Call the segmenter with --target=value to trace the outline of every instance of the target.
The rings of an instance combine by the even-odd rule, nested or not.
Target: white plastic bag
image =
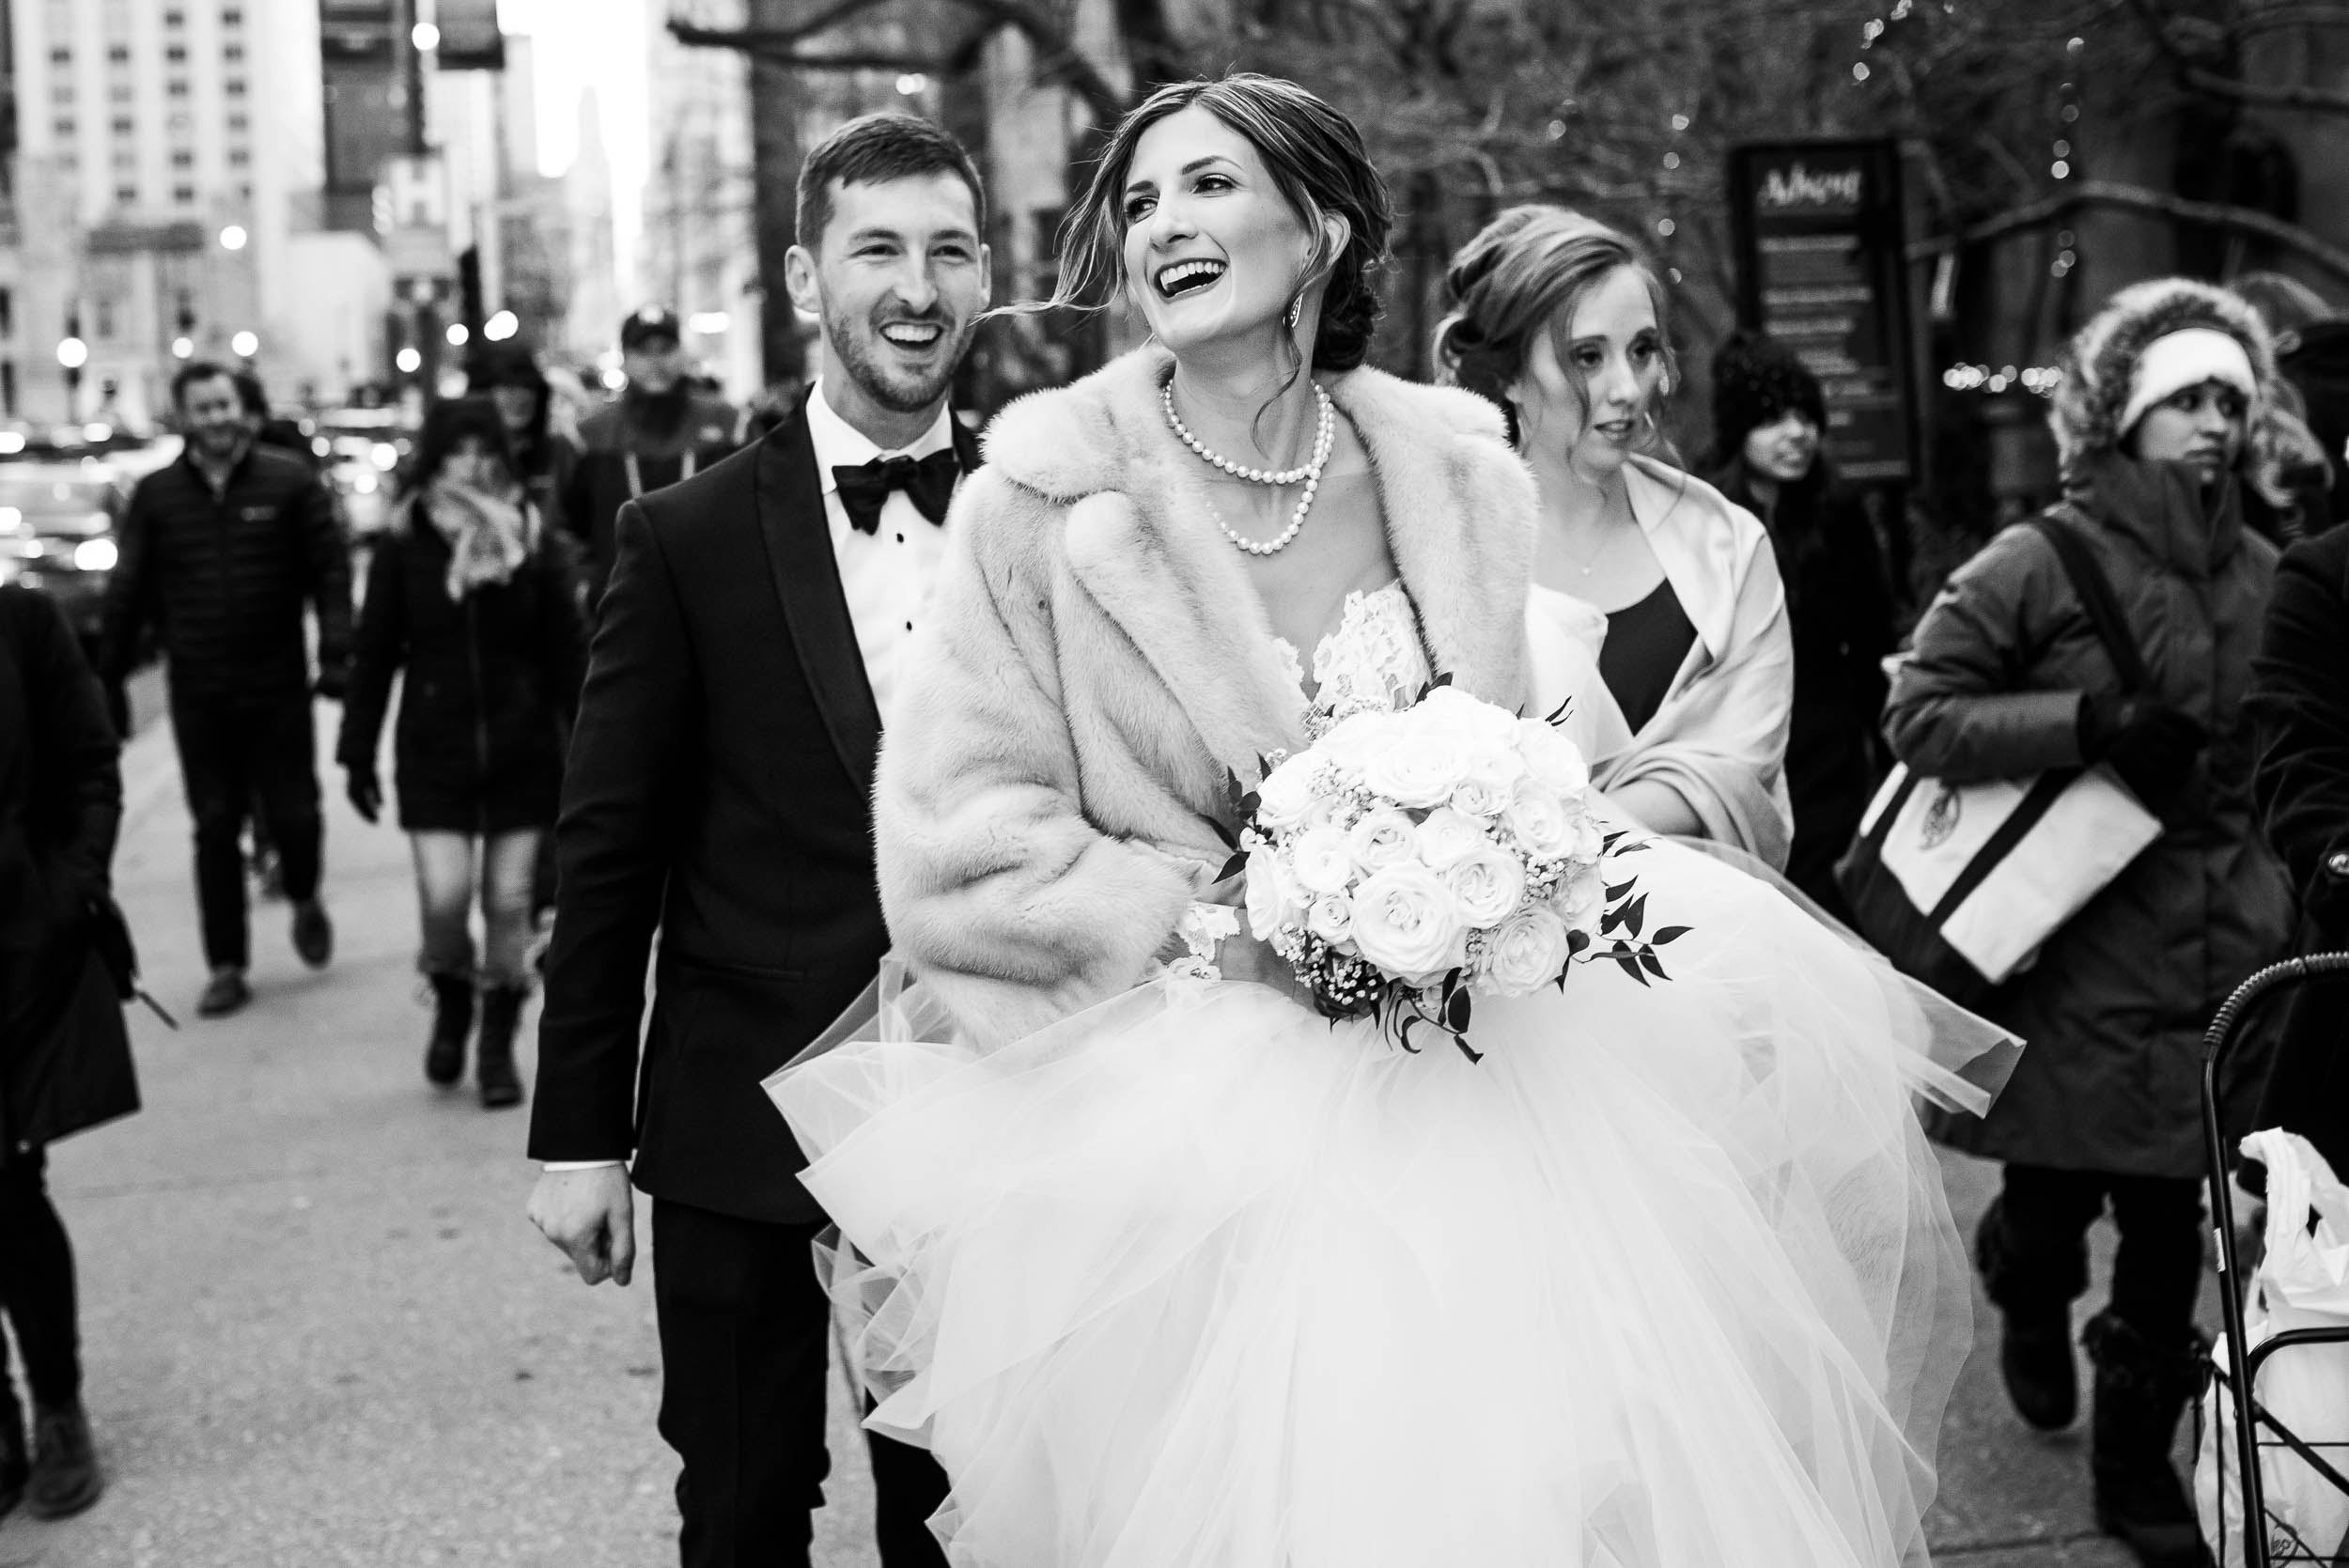
[[[2279,1331],[2349,1327],[2349,1190],[2305,1139],[2278,1128],[2248,1136],[2242,1151],[2266,1167],[2268,1204],[2264,1257],[2253,1278],[2246,1311],[2247,1343],[2253,1348]],[[2256,1395],[2263,1409],[2349,1477],[2349,1342],[2282,1349],[2263,1366]],[[2269,1551],[2275,1560],[2332,1561],[2349,1547],[2349,1496],[2280,1442],[2263,1423],[2259,1449]],[[2238,1568],[2246,1561],[2232,1396],[2229,1385],[2214,1379],[2203,1398],[2195,1491],[2201,1531],[2221,1568]],[[2223,1341],[2213,1356],[2222,1372],[2229,1367]]]

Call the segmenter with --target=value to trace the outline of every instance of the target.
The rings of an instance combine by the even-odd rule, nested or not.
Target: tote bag
[[[2056,769],[2020,779],[1957,785],[1894,767],[1863,815],[1858,838],[1836,870],[1859,930],[1894,966],[1962,1006],[1977,1006],[2033,960],[2046,940],[2161,835],[2160,824],[2108,768]],[[2143,690],[2150,679],[2108,581],[2071,524],[2049,514],[2032,523],[2052,545],[2119,673],[2124,694]]]

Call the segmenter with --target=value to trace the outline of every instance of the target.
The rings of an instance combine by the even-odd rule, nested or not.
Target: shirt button
[[[913,624],[910,621],[905,623],[905,629],[910,632],[913,629]]]
[[[897,542],[901,544],[905,543],[905,535],[899,532],[895,536]]]
[[[2326,859],[2326,867],[2328,873],[2336,877],[2349,877],[2349,851],[2336,851]]]

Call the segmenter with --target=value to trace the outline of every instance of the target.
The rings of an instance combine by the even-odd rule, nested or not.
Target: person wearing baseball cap
[[[580,424],[578,445],[560,470],[556,514],[583,546],[586,598],[591,610],[599,601],[614,556],[614,524],[622,504],[692,476],[734,450],[741,417],[729,402],[694,385],[678,319],[668,306],[650,303],[623,318],[618,334],[626,382],[618,397],[589,413]]]

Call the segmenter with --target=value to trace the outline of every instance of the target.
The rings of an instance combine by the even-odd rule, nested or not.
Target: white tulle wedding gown
[[[1911,1094],[1981,1105],[1983,1095],[1929,1059],[1927,1013],[1898,980],[1766,885],[1702,855],[1662,843],[1623,861],[1649,895],[1649,919],[1693,927],[1667,950],[1670,981],[1643,987],[1610,963],[1578,969],[1563,990],[1475,1008],[1476,1063],[1446,1047],[1406,1055],[1367,1025],[1332,1026],[1260,985],[1163,978],[990,1055],[957,1047],[914,989],[890,996],[879,1032],[790,1068],[774,1093],[813,1162],[805,1178],[847,1238],[831,1263],[878,1405],[871,1425],[934,1449],[954,1486],[936,1525],[956,1565],[1014,1568],[1807,1568],[1921,1561],[1935,1429],[1969,1337],[1966,1271]],[[1400,588],[1360,597],[1312,661],[1318,691],[1416,694],[1428,675]],[[1591,675],[1583,611],[1536,596],[1548,706]]]

